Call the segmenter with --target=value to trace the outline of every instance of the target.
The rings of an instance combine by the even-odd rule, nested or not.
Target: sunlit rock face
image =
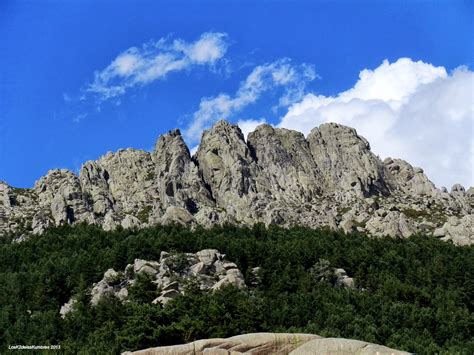
[[[324,338],[320,336],[312,334],[286,333],[251,333],[249,334],[239,335],[228,338],[207,339],[199,340],[187,344],[152,348],[131,352],[125,352],[124,355],[151,355],[166,354],[185,355],[204,354],[209,355],[232,354],[288,354],[292,355],[321,354],[351,354],[372,355],[385,354],[402,355],[410,353],[389,348],[384,346],[357,340],[338,338]]]
[[[100,225],[107,230],[118,228],[139,228],[156,224],[178,223],[192,226],[201,225],[207,227],[217,224],[230,223],[245,225],[260,223],[286,226],[299,225],[314,227],[326,226],[346,232],[358,232],[378,236],[406,237],[419,232],[459,244],[468,245],[474,242],[473,214],[474,204],[474,189],[455,184],[450,190],[436,188],[421,169],[399,159],[389,158],[382,161],[371,152],[369,142],[357,134],[355,129],[338,124],[330,123],[314,128],[306,138],[298,132],[264,124],[258,127],[245,139],[239,127],[224,121],[219,121],[210,129],[204,132],[197,153],[192,158],[179,130],[173,130],[159,137],[152,152],[128,149],[108,153],[97,160],[85,162],[77,175],[69,170],[51,170],[30,189],[18,189],[0,181],[0,235],[8,235],[20,240],[31,234],[40,234],[50,226],[83,222]]]

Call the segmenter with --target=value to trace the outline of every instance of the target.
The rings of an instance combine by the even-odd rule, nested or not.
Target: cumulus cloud
[[[402,58],[391,64],[386,60],[377,68],[373,70],[366,69],[360,72],[359,79],[352,88],[333,97],[313,94],[308,94],[300,101],[292,105],[277,126],[299,130],[306,134],[314,127],[326,122],[336,122],[356,128],[359,134],[368,139],[374,152],[382,157],[393,157],[402,158],[417,166],[423,167],[427,175],[439,186],[444,185],[449,186],[458,182],[468,186],[474,185],[473,168],[473,155],[474,134],[473,130],[474,110],[474,73],[466,68],[460,67],[449,73],[442,67],[437,67],[421,61],[415,62],[408,58]]]
[[[305,64],[297,65],[292,64],[290,60],[285,58],[255,67],[245,80],[241,84],[235,95],[231,96],[227,94],[222,93],[214,97],[203,98],[200,103],[199,108],[193,115],[193,119],[184,132],[186,139],[191,143],[198,141],[203,130],[215,122],[220,119],[227,119],[232,115],[240,111],[249,105],[256,102],[264,92],[277,88],[284,88],[284,93],[280,100],[280,105],[288,105],[302,98],[304,88],[308,82],[315,79],[316,75],[313,67]]]
[[[96,95],[102,101],[124,94],[129,89],[136,86],[148,84],[156,80],[165,78],[169,73],[183,70],[198,65],[213,65],[224,56],[228,48],[227,35],[223,33],[209,32],[203,34],[196,41],[189,43],[181,39],[171,41],[167,38],[163,38],[157,41],[147,43],[139,47],[132,47],[119,54],[105,69],[95,72],[93,82],[87,87],[86,91]]]

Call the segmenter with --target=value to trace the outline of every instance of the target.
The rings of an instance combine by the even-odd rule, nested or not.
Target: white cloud
[[[220,33],[204,33],[199,40],[193,43],[189,44],[181,40],[176,40],[174,43],[174,48],[183,52],[192,61],[198,63],[204,63],[213,62],[221,58],[227,49],[227,45],[224,40],[227,35]]]
[[[264,118],[262,118],[257,120],[254,119],[238,120],[237,124],[241,130],[246,140],[249,133],[254,131],[256,127],[267,122]]]
[[[199,145],[197,145],[193,146],[190,150],[190,155],[193,156],[197,151],[199,147]]]
[[[280,59],[280,60],[255,67],[245,80],[241,83],[239,88],[233,97],[223,93],[213,97],[202,99],[198,110],[194,113],[192,121],[184,132],[184,134],[189,143],[193,143],[198,141],[203,130],[215,122],[220,119],[227,119],[232,115],[258,100],[264,92],[280,87],[285,89],[284,99],[280,99],[286,106],[301,98],[303,90],[307,83],[315,79],[316,77],[313,67],[305,64],[299,65],[293,65],[289,59]]]
[[[353,88],[339,95],[340,99],[346,102],[354,98],[358,98],[364,100],[371,100],[380,99],[397,107],[402,101],[415,92],[420,85],[429,83],[438,78],[445,78],[447,75],[445,68],[432,66],[421,61],[415,62],[408,58],[401,58],[392,64],[385,60],[379,67],[372,71],[367,69],[362,70],[359,75],[359,80]]]
[[[444,67],[437,67],[420,61],[416,62],[403,57],[394,63],[384,62],[374,70],[363,69],[354,87],[333,97],[311,94],[306,95],[301,101],[292,105],[277,126],[295,129],[306,134],[313,128],[324,122],[336,122],[356,128],[359,134],[367,138],[371,144],[372,150],[383,158],[388,156],[402,158],[417,166],[422,167],[426,173],[438,186],[443,185],[450,186],[458,181],[466,186],[474,185],[473,168],[474,79],[474,73],[466,68],[461,67],[448,74]]]
[[[195,65],[213,65],[225,55],[228,46],[226,34],[222,33],[209,32],[201,35],[195,42],[189,43],[177,38],[170,44],[168,39],[163,38],[155,42],[150,42],[139,47],[130,48],[120,54],[104,69],[94,73],[94,80],[87,88],[87,92],[97,95],[100,100],[106,100],[123,94],[129,89],[136,86],[148,84],[156,80],[165,78],[169,73],[183,70]]]

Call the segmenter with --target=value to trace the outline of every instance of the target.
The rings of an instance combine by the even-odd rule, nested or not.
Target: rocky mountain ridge
[[[375,236],[385,235],[407,237],[414,233],[421,232],[462,245],[474,243],[474,188],[465,189],[460,185],[454,185],[449,193],[445,188],[437,189],[420,168],[414,167],[402,160],[388,158],[383,161],[371,152],[369,143],[352,128],[333,123],[324,124],[312,130],[307,137],[298,132],[265,124],[258,127],[245,139],[239,127],[224,121],[220,121],[204,133],[197,151],[192,157],[178,129],[160,136],[152,153],[128,148],[108,153],[97,160],[84,163],[78,175],[68,170],[51,170],[30,189],[18,189],[0,181],[0,235],[12,235],[20,240],[31,233],[38,234],[50,226],[83,222],[100,225],[107,230],[118,228],[139,228],[156,224],[178,223],[208,227],[217,224],[231,223],[249,225],[256,223],[338,228],[348,232],[358,231]]]

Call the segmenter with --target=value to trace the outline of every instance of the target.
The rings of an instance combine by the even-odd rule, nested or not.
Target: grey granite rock
[[[90,292],[92,305],[96,306],[102,298],[108,295],[116,297],[123,302],[128,302],[129,290],[136,282],[138,277],[149,277],[160,292],[158,297],[153,300],[154,304],[159,303],[164,305],[173,299],[184,293],[186,286],[189,282],[197,282],[200,289],[211,292],[217,290],[226,285],[232,285],[242,289],[246,287],[244,278],[236,264],[225,259],[225,255],[214,249],[206,249],[197,252],[196,254],[190,253],[181,254],[162,252],[159,261],[139,259],[135,259],[133,263],[126,266],[124,271],[117,271],[111,268],[105,271],[101,280],[93,285]],[[64,304],[60,311],[62,318],[72,310],[72,305],[76,302],[74,294],[68,303]],[[214,266],[218,263],[224,265],[221,270]]]
[[[383,354],[400,355],[409,353],[389,348],[384,346],[357,340],[338,338],[324,338],[320,336],[311,334],[285,333],[251,333],[225,338],[219,338],[198,340],[188,344],[158,347],[131,352],[126,352],[122,354],[149,355],[167,354],[182,355],[199,355],[204,354],[208,355],[239,354],[279,354],[302,355],[316,354],[321,355],[325,354],[370,355],[379,355]]]
[[[156,224],[179,224],[208,227],[217,224],[251,225],[255,223],[276,224],[283,226],[302,225],[314,228],[324,226],[349,233],[359,232],[377,236],[385,235],[407,237],[417,231],[459,244],[472,244],[474,239],[472,224],[474,205],[474,189],[455,184],[449,193],[446,189],[437,189],[420,168],[414,167],[402,160],[387,158],[383,162],[371,152],[369,143],[353,129],[339,124],[330,123],[314,128],[306,138],[296,131],[261,125],[248,135],[247,142],[238,127],[221,120],[204,133],[196,154],[191,157],[178,129],[160,136],[152,152],[129,149],[122,149],[85,163],[77,175],[67,170],[51,170],[30,189],[14,188],[0,181],[0,235],[10,235],[17,241],[25,240],[29,235],[43,233],[49,226],[84,222],[101,226],[106,230],[120,228],[140,228]]]

